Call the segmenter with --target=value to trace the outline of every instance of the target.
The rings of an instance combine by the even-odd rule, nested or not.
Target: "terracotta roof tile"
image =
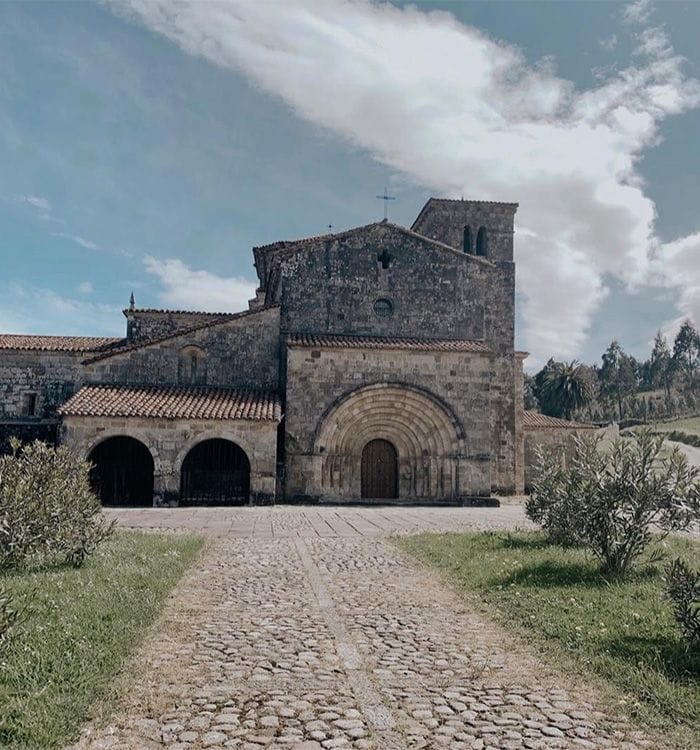
[[[490,351],[486,343],[480,340],[457,340],[381,337],[327,334],[298,334],[291,334],[288,342],[289,346],[331,348],[399,349],[408,350],[467,352],[489,353]]]
[[[279,421],[281,417],[281,405],[277,393],[213,387],[123,386],[89,385],[81,388],[72,398],[59,408],[59,413],[65,416],[132,417],[164,419],[249,420]]]
[[[56,336],[0,334],[0,349],[31,350],[78,352],[97,352],[123,343],[125,339],[104,337],[70,336]]]
[[[545,415],[535,411],[523,410],[523,427],[526,429],[535,429],[552,428],[578,430],[587,429],[596,429],[595,425],[570,421]]]
[[[214,312],[191,310],[168,309],[158,308],[127,308],[122,311],[126,313],[160,314],[191,315],[201,317],[230,317],[240,314],[240,312]]]

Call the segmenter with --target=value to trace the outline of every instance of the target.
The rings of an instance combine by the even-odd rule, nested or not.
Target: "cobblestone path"
[[[275,539],[216,537],[201,562],[181,583],[139,656],[121,709],[106,729],[85,729],[75,750],[136,750],[167,747],[173,750],[212,748],[321,750],[334,748],[392,750],[427,748],[499,748],[659,748],[625,725],[609,721],[581,688],[567,690],[566,680],[546,670],[427,572],[411,564],[386,538],[355,535],[344,538],[301,535]]]

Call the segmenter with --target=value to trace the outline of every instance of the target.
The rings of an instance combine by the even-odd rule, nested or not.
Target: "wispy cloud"
[[[96,243],[78,235],[62,232],[53,232],[50,236],[69,240],[82,247],[91,250],[97,250],[101,247]]]
[[[657,142],[660,122],[700,104],[700,84],[684,75],[682,60],[658,29],[639,36],[639,52],[624,70],[614,71],[593,87],[583,91],[556,74],[551,59],[529,64],[519,49],[462,24],[449,14],[358,0],[302,0],[275,4],[233,0],[225,4],[161,0],[129,0],[115,7],[194,54],[217,65],[241,70],[261,89],[283,99],[299,117],[325,127],[439,195],[520,201],[516,239],[519,289],[524,323],[524,345],[536,355],[574,356],[581,349],[594,314],[607,292],[606,279],[612,276],[628,284],[644,283],[650,272],[649,254],[659,245],[654,233],[655,205],[647,195],[637,165],[645,149]],[[650,3],[636,2],[625,11],[626,21],[644,24],[651,13]]]
[[[624,21],[630,24],[642,24],[647,23],[653,11],[653,4],[652,0],[636,0],[626,5],[623,14]]]
[[[599,41],[600,47],[606,50],[611,51],[615,49],[618,42],[617,34],[613,34],[608,37],[600,40]]]
[[[32,206],[45,212],[51,211],[51,205],[49,201],[45,198],[40,196],[30,195],[24,195],[26,196],[21,196],[21,200],[26,203]]]
[[[179,309],[198,310],[214,312],[238,311],[247,308],[247,302],[255,295],[255,285],[245,279],[238,277],[221,277],[207,271],[193,269],[177,259],[158,259],[148,255],[144,260],[145,269],[160,281],[162,287],[159,296],[159,303]]]
[[[94,289],[93,284],[89,281],[85,281],[80,283],[78,287],[78,291],[82,294],[88,295],[93,293]]]
[[[104,303],[98,303],[61,295],[52,290],[21,283],[13,283],[1,289],[0,300],[0,332],[9,333],[99,335],[123,336],[123,320],[120,307]],[[21,310],[21,316],[16,312]]]

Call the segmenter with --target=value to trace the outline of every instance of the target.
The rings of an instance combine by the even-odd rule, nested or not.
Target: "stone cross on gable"
[[[382,269],[388,269],[392,260],[393,260],[393,256],[388,252],[385,247],[382,252],[377,255],[377,261],[382,263]]]
[[[380,196],[376,196],[377,199],[383,200],[384,204],[384,221],[387,221],[388,217],[388,202],[392,201],[397,199],[391,195],[390,197],[387,190],[385,186],[384,194]]]

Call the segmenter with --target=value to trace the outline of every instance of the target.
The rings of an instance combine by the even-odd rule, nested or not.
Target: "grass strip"
[[[2,575],[1,580],[14,594],[31,602],[28,619],[11,640],[9,649],[0,660],[0,747],[16,750],[35,750],[60,747],[74,738],[88,714],[91,704],[105,694],[110,682],[142,639],[148,627],[159,613],[169,592],[198,554],[204,540],[191,536],[146,534],[119,530],[79,569],[64,567]]]
[[[625,581],[611,582],[601,576],[594,561],[583,550],[563,549],[549,544],[543,535],[535,532],[487,532],[463,534],[422,534],[396,540],[401,548],[443,573],[464,595],[476,596],[493,618],[537,648],[552,667],[602,678],[613,691],[621,707],[635,719],[667,735],[672,746],[700,748],[700,651],[689,652],[681,639],[670,610],[663,599],[662,564],[640,564]],[[680,555],[695,568],[700,567],[700,543],[676,537],[663,542],[668,556]]]

